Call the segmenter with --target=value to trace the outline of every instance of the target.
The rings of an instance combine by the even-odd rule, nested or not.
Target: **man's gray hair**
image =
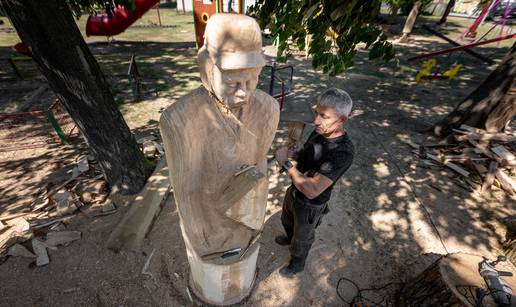
[[[317,106],[328,107],[332,107],[335,111],[337,116],[345,116],[349,118],[353,107],[353,103],[351,98],[347,92],[343,90],[335,88],[330,88],[325,91],[318,97],[317,102]]]

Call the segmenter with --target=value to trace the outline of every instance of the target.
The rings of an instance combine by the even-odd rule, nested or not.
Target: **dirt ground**
[[[274,147],[286,143],[286,126],[293,120],[311,121],[311,102],[326,87],[339,87],[349,92],[354,101],[355,110],[346,128],[355,146],[356,155],[352,166],[335,187],[330,204],[330,211],[319,228],[305,271],[289,281],[279,276],[278,269],[288,261],[288,249],[274,244],[273,238],[282,232],[280,220],[281,202],[290,180],[273,164],[269,168],[270,186],[266,221],[258,261],[258,275],[254,290],[242,306],[343,306],[336,289],[340,277],[350,278],[362,288],[404,282],[416,275],[440,255],[461,251],[492,257],[501,253],[500,246],[505,234],[503,219],[515,214],[515,201],[498,190],[479,195],[462,187],[455,173],[442,169],[429,169],[424,167],[405,142],[436,143],[431,136],[416,132],[442,117],[483,80],[492,68],[466,55],[446,60],[459,60],[465,66],[454,81],[417,84],[412,80],[419,64],[410,64],[405,60],[413,54],[446,47],[446,43],[417,28],[411,43],[397,46],[399,62],[385,65],[370,63],[364,50],[358,52],[355,68],[338,77],[329,77],[312,69],[309,61],[300,55],[288,61],[295,68],[293,93],[286,100]],[[79,215],[66,225],[66,229],[82,231],[82,239],[49,252],[51,263],[43,267],[36,267],[31,258],[11,257],[0,265],[0,306],[197,306],[187,288],[189,270],[175,205],[169,196],[145,243],[142,253],[113,252],[105,248],[105,241],[129,207],[121,206],[116,214],[93,218]],[[195,63],[195,47],[190,44],[146,44],[117,42],[113,44],[96,43],[89,46],[101,58],[100,63],[112,71],[115,93],[126,121],[137,136],[160,134],[157,128],[160,112],[182,95],[199,85]],[[44,148],[0,154],[0,215],[15,213],[25,208],[38,188],[49,181],[61,182],[78,156],[88,151],[79,138],[71,145],[54,144]],[[149,87],[158,87],[160,94],[149,93],[139,102],[126,103],[131,96],[130,89],[116,73],[125,69],[130,53],[142,54],[143,77],[148,76]],[[9,95],[1,95],[2,112],[12,112],[19,91],[11,91]],[[343,282],[338,290],[347,301],[355,294],[351,284]],[[494,47],[481,49],[499,60],[507,49]],[[127,60],[111,62],[109,55],[114,53]],[[273,61],[272,47],[267,46],[268,61]],[[392,294],[394,289],[388,289],[384,295]]]

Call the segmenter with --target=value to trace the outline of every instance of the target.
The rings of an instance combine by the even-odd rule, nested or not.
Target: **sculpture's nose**
[[[245,98],[247,93],[246,83],[244,82],[239,82],[238,85],[237,92],[236,90],[235,96],[239,98]]]

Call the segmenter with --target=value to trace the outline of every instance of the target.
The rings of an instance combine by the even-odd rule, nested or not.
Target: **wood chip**
[[[473,145],[478,153],[481,153],[490,158],[498,162],[499,164],[503,164],[503,160],[488,150],[487,149],[486,147],[477,142],[473,140],[469,140],[469,143]]]
[[[0,233],[0,254],[5,253],[9,247],[17,243],[23,242],[31,238],[33,234],[30,228],[30,224],[23,218],[19,217],[10,221],[6,226],[7,229]]]
[[[142,145],[143,149],[143,153],[145,157],[149,158],[153,158],[156,153],[157,149],[153,141],[147,141]]]
[[[56,204],[56,214],[59,216],[64,216],[73,213],[76,209],[77,211],[77,206],[75,205],[74,200],[71,194],[68,190],[64,189],[63,189],[59,191],[52,197]]]
[[[84,157],[81,157],[77,164],[77,167],[80,172],[83,173],[89,170],[89,167],[88,160],[87,156],[82,156]]]
[[[488,169],[483,165],[478,163],[472,162],[472,163],[476,170],[480,175],[486,174],[488,171]]]
[[[39,266],[43,266],[49,264],[49,259],[45,244],[39,240],[33,237],[32,242],[32,247],[35,254],[37,258],[36,259],[36,265]]]
[[[482,134],[462,131],[455,129],[451,129],[455,132],[461,133],[464,135],[456,135],[455,138],[458,141],[478,140],[483,141],[491,141],[512,142],[516,141],[516,136],[514,136],[502,133],[484,133]]]
[[[74,214],[71,215],[59,218],[46,220],[42,221],[38,221],[32,222],[31,220],[31,228],[34,230],[36,230],[44,228],[52,225],[56,223],[68,221],[70,219],[76,215]]]
[[[481,191],[482,193],[487,191],[490,188],[494,181],[496,172],[497,172],[498,164],[496,161],[491,161],[489,165],[489,168],[487,173],[485,177],[481,187]]]
[[[31,258],[35,258],[37,257],[26,248],[20,244],[17,243],[10,247],[7,253],[7,255],[17,257],[24,257]]]
[[[432,154],[428,153],[427,152],[426,156],[431,159],[435,161],[440,162],[449,168],[453,170],[461,175],[465,177],[467,177],[471,174],[470,173],[458,165],[451,162],[443,162],[436,156]]]
[[[29,212],[22,212],[18,213],[10,214],[0,216],[0,221],[6,221],[15,219],[21,217],[30,217],[34,215]]]
[[[497,180],[498,179],[501,185],[501,188],[509,194],[512,195],[516,192],[516,183],[512,178],[505,174],[502,170],[498,169],[495,175]]]
[[[483,129],[473,127],[463,124],[459,127],[459,129],[464,130],[468,132],[479,133],[477,134],[487,133],[487,131]]]
[[[492,146],[491,151],[495,153],[497,155],[504,160],[508,162],[516,161],[516,157],[508,150],[502,145],[498,145],[500,146],[493,147]]]
[[[54,247],[60,245],[66,245],[76,240],[82,239],[81,238],[81,232],[77,231],[60,231],[58,232],[51,232],[47,233],[46,237],[46,241],[43,243],[48,247]]]
[[[164,149],[162,145],[160,143],[156,142],[153,141],[153,143],[160,155],[164,155],[165,154]]]

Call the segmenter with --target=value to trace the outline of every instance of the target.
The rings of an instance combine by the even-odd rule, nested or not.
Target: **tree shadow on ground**
[[[415,128],[433,123],[446,114],[473,89],[481,83],[489,71],[485,66],[480,69],[475,59],[464,57],[464,69],[456,81],[430,84],[416,84],[411,73],[400,75],[399,68],[408,64],[402,60],[399,65],[388,64],[380,67],[368,63],[364,54],[359,54],[356,69],[339,77],[328,77],[312,70],[306,60],[293,59],[288,62],[295,67],[295,93],[286,101],[284,121],[300,120],[309,122],[311,118],[310,105],[322,90],[329,87],[339,87],[349,92],[355,103],[354,114],[346,126],[355,145],[356,153],[354,163],[334,190],[330,204],[331,210],[317,232],[317,238],[311,252],[305,273],[293,281],[279,281],[276,269],[288,259],[283,250],[271,242],[274,236],[282,232],[277,205],[267,225],[269,229],[268,242],[264,243],[262,265],[274,264],[260,282],[251,302],[260,303],[278,300],[285,305],[342,305],[334,290],[340,277],[350,278],[363,288],[385,285],[389,282],[404,282],[414,276],[442,254],[461,251],[492,257],[497,253],[504,231],[500,221],[515,213],[514,202],[501,191],[493,191],[482,196],[464,189],[457,175],[446,169],[431,170],[424,168],[405,141],[421,144],[438,142],[433,137],[417,133]],[[415,46],[400,46],[405,58],[439,44],[417,40]],[[282,199],[286,185],[278,182],[276,187],[271,187],[272,199]],[[354,288],[349,285],[340,292],[350,300],[354,294]],[[285,142],[286,136],[280,132],[277,143]],[[289,181],[281,174],[282,182]]]
[[[403,282],[416,275],[441,253],[464,251],[492,257],[496,253],[501,235],[499,220],[514,213],[514,204],[501,193],[494,191],[486,195],[475,195],[457,185],[456,175],[444,169],[430,170],[422,167],[405,142],[424,143],[436,142],[432,137],[416,133],[413,128],[434,122],[446,114],[487,76],[490,70],[464,55],[464,70],[451,82],[417,84],[412,80],[419,66],[406,63],[404,59],[423,51],[446,46],[430,38],[429,42],[417,39],[413,45],[398,46],[402,57],[399,64],[378,65],[368,61],[365,52],[358,52],[356,68],[339,77],[329,77],[313,70],[309,62],[300,58],[291,59],[295,69],[294,92],[287,98],[274,147],[286,143],[288,122],[294,120],[311,121],[310,103],[326,87],[339,87],[349,92],[355,103],[354,113],[347,127],[356,149],[355,162],[336,186],[330,204],[331,210],[320,227],[304,273],[291,280],[281,279],[276,270],[288,260],[288,249],[274,245],[273,238],[282,232],[279,214],[288,179],[275,165],[270,165],[270,188],[264,233],[259,241],[262,245],[258,262],[258,278],[253,294],[243,305],[342,306],[335,289],[340,277],[351,278],[361,287],[379,286],[391,282]],[[78,243],[77,249],[64,249],[53,256],[65,267],[70,267],[71,275],[53,265],[32,273],[21,260],[14,260],[17,270],[10,270],[4,265],[0,269],[9,283],[5,289],[11,289],[7,302],[15,302],[20,289],[24,289],[22,280],[32,278],[54,285],[55,291],[49,294],[38,289],[28,300],[35,303],[69,304],[78,301],[109,305],[124,304],[186,305],[190,302],[187,287],[189,270],[175,206],[169,198],[145,244],[143,254],[124,253],[114,254],[102,246],[103,240],[122,217],[124,211],[88,226],[85,239]],[[147,135],[158,130],[159,110],[174,102],[181,92],[170,92],[170,96],[124,104],[122,108],[130,126],[137,135]],[[194,61],[190,58],[185,66],[188,70],[187,82],[178,81],[188,92],[189,82],[199,85]],[[72,295],[65,295],[63,291],[79,279],[84,290]],[[141,269],[154,250],[154,255],[150,263],[150,275],[143,274]],[[352,287],[342,287],[341,292],[347,299],[354,295]],[[140,116],[142,112],[156,113],[151,118]],[[142,108],[140,114],[131,108]],[[85,257],[99,260],[88,262]],[[121,69],[112,62],[113,69]]]

